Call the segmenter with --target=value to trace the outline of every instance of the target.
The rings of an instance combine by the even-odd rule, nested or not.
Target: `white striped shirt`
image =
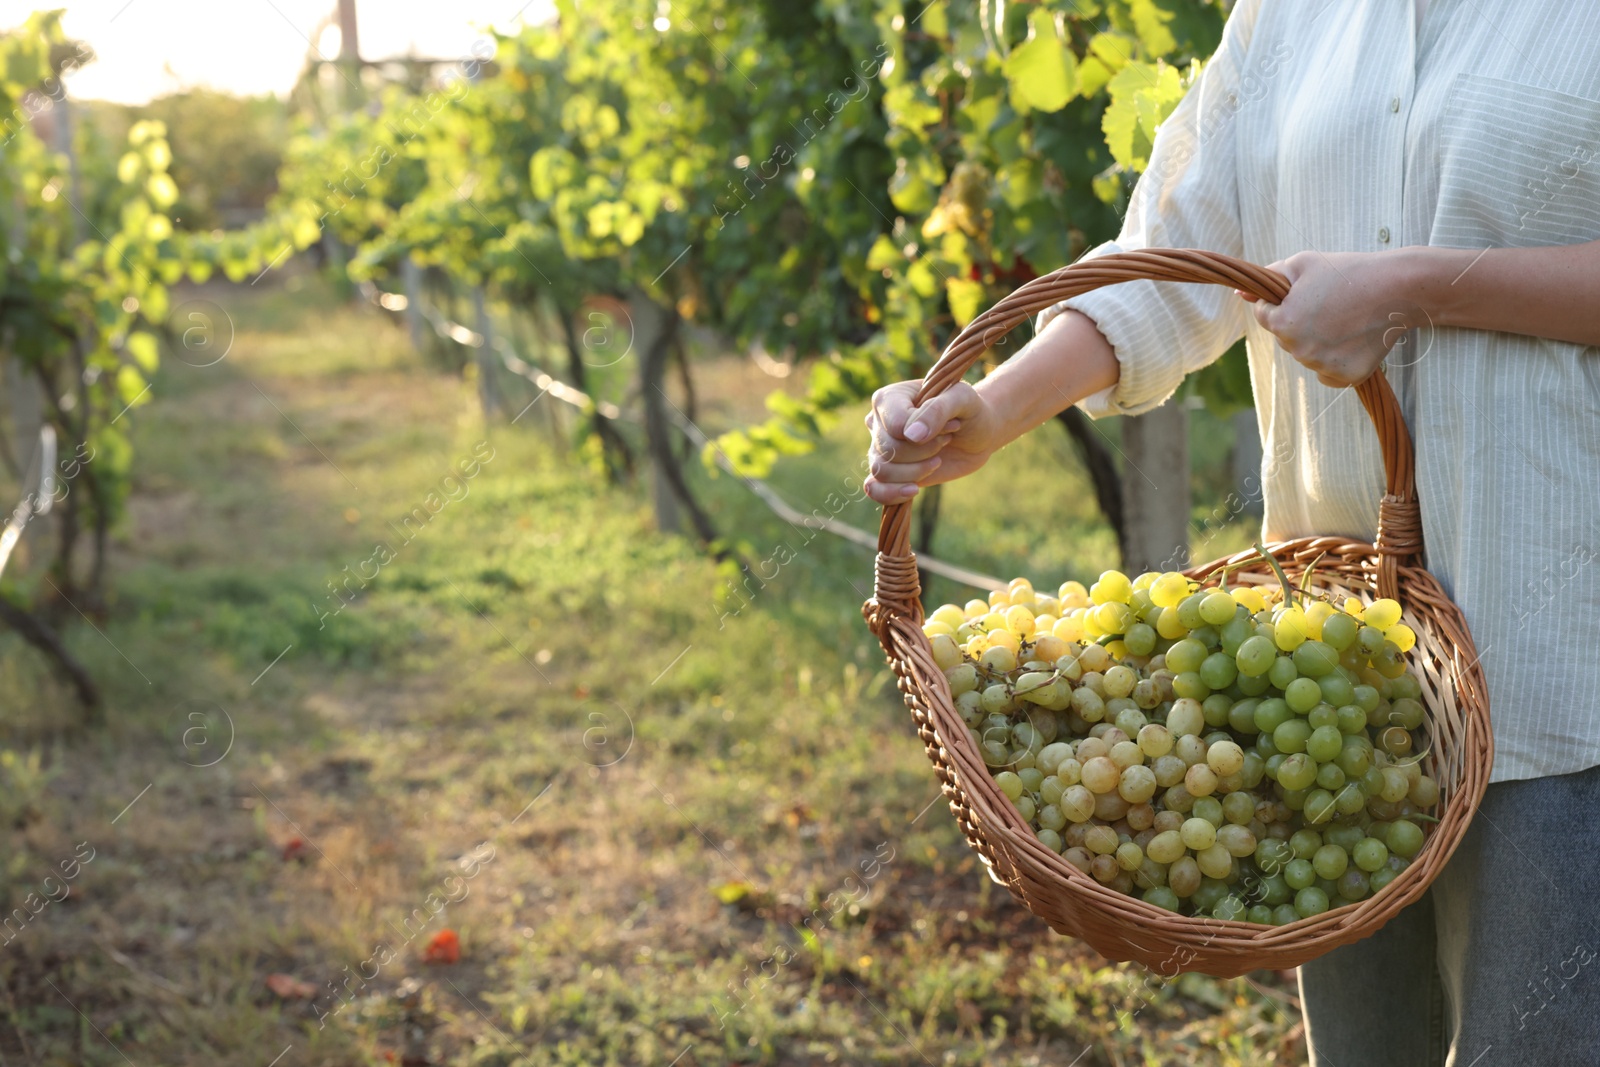
[[[1382,0],[1312,3],[1239,0],[1214,60],[1160,131],[1118,239],[1088,254],[1145,247],[1196,247],[1267,264],[1304,250],[1378,252],[1409,245],[1473,248],[1574,244],[1600,238],[1600,5],[1534,0],[1431,0],[1417,23],[1413,4]],[[1426,562],[1468,619],[1488,677],[1496,745],[1495,782],[1573,772],[1600,762],[1600,349],[1490,331],[1425,327],[1391,351],[1386,367],[1416,442],[1417,483],[1427,549]],[[1094,319],[1121,361],[1120,382],[1082,405],[1092,414],[1139,413],[1162,403],[1187,374],[1214,360],[1239,336],[1246,336],[1263,449],[1264,537],[1273,540],[1318,533],[1373,538],[1384,481],[1378,443],[1354,391],[1326,388],[1281,349],[1236,296],[1222,287],[1135,282],[1100,290],[1066,302]]]

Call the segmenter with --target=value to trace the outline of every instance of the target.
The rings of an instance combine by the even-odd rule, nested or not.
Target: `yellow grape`
[[[1368,606],[1362,618],[1365,623],[1385,631],[1399,622],[1401,617],[1401,606],[1394,599],[1384,598],[1375,601]]]
[[[937,665],[943,670],[947,670],[961,663],[963,658],[961,649],[957,646],[953,638],[942,634],[933,636],[930,640],[933,657]]]
[[[1006,619],[1004,609],[990,612],[977,621],[977,628],[987,633],[1006,629]]]
[[[1020,650],[1021,638],[1016,634],[1008,629],[1003,628],[993,631],[987,635],[991,647],[1002,646],[1008,648],[1012,653],[1016,653]]]
[[[942,622],[953,630],[964,622],[967,616],[963,613],[962,609],[953,604],[944,604],[934,611],[930,617],[932,621]]]
[[[1185,636],[1188,631],[1178,618],[1177,607],[1164,607],[1158,619],[1156,629],[1159,636],[1168,640],[1176,640]]]
[[[980,618],[990,610],[988,602],[978,599],[971,599],[965,605],[963,611],[965,618],[969,620]]]
[[[1062,610],[1059,598],[1039,595],[1036,594],[1034,606],[1037,613],[1059,617]]]
[[[1075,609],[1074,613],[1057,621],[1052,631],[1055,636],[1065,641],[1072,642],[1080,641],[1085,635],[1085,628],[1081,613],[1083,609]]]
[[[1028,607],[1017,605],[1008,609],[1005,614],[1005,624],[1006,628],[1024,638],[1032,636],[1036,629],[1036,622],[1034,614]]]
[[[1177,572],[1165,572],[1154,580],[1149,587],[1152,603],[1164,608],[1174,608],[1189,595],[1189,580]]]
[[[1107,603],[1095,609],[1096,623],[1107,633],[1123,633],[1136,620],[1129,606],[1122,603]]]
[[[1349,597],[1345,601],[1342,607],[1343,611],[1359,621],[1364,621],[1363,617],[1365,608],[1363,604],[1357,599],[1353,597]]]
[[[1065,639],[1051,633],[1042,633],[1036,638],[1034,648],[1034,658],[1046,661],[1053,662],[1069,652],[1068,643]]]
[[[1383,632],[1386,640],[1393,642],[1398,650],[1403,653],[1410,651],[1417,644],[1417,637],[1413,629],[1403,623],[1396,623]]]
[[[1096,603],[1107,603],[1114,602],[1127,603],[1131,597],[1132,587],[1130,580],[1121,571],[1109,570],[1102,573],[1099,579],[1090,590],[1091,600]]]
[[[1307,637],[1312,640],[1321,640],[1323,624],[1335,611],[1332,605],[1322,601],[1314,601],[1304,612],[1307,623]]]
[[[1125,643],[1120,640],[1114,640],[1104,646],[1108,654],[1117,659],[1121,659],[1125,658],[1129,655]]]
[[[1026,590],[1029,594],[1033,593],[1033,586],[1030,580],[1024,577],[1016,577],[1009,582],[1007,588],[1008,593],[1014,597],[1022,590]]]
[[[1042,613],[1035,617],[1035,632],[1041,634],[1049,633],[1059,619],[1054,613]]]
[[[1150,571],[1146,571],[1137,576],[1132,583],[1133,590],[1146,590],[1161,576],[1159,572]]]
[[[1279,649],[1286,652],[1291,652],[1305,642],[1308,635],[1308,626],[1304,612],[1296,606],[1282,609],[1274,618],[1274,631],[1276,643]]]
[[[1083,627],[1085,636],[1091,639],[1097,639],[1104,636],[1107,631],[1099,625],[1094,613],[1086,611],[1083,617]]]
[[[982,654],[980,661],[981,665],[990,671],[1004,673],[1015,669],[1017,665],[1016,651],[1000,644],[994,644]]]
[[[1007,590],[994,590],[989,593],[988,602],[991,610],[1008,608],[1012,604]]]
[[[936,636],[941,635],[949,636],[953,638],[955,631],[953,628],[943,622],[930,620],[923,625],[923,633],[930,639]]]
[[[965,655],[973,659],[977,659],[989,648],[991,643],[988,636],[984,634],[979,634],[973,637],[962,646]]]
[[[1265,599],[1258,588],[1241,586],[1231,590],[1231,594],[1236,601],[1245,607],[1253,614],[1262,610],[1266,607]]]

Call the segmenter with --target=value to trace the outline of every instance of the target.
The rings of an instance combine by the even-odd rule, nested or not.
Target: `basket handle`
[[[1193,249],[1150,249],[1109,254],[1075,263],[1028,282],[975,318],[953,339],[925,377],[913,403],[918,406],[956,384],[994,343],[1031,316],[1061,301],[1120,281],[1149,280],[1220,284],[1247,292],[1276,305],[1287,295],[1291,284],[1279,273],[1230,256]],[[1382,500],[1375,548],[1379,558],[1376,584],[1380,596],[1398,597],[1398,563],[1421,554],[1422,530],[1415,488],[1413,444],[1395,396],[1381,370],[1354,386],[1376,429],[1385,466],[1386,494]],[[920,587],[910,541],[911,503],[885,504],[880,525],[875,593],[880,618],[885,610],[920,618]]]

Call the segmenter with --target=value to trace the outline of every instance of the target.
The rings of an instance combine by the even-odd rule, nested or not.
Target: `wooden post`
[[[345,88],[347,92],[347,110],[353,111],[361,105],[363,95],[360,91],[362,70],[360,58],[356,9],[356,0],[338,0],[337,15],[341,38],[340,51],[338,63],[344,74]]]
[[[409,336],[414,350],[418,353],[424,352],[424,323],[421,307],[421,298],[420,269],[411,255],[407,254],[400,261],[400,271],[403,293],[406,299],[405,315]]]
[[[1234,431],[1234,444],[1231,454],[1231,466],[1237,494],[1242,502],[1241,513],[1259,517],[1263,512],[1263,490],[1262,471],[1263,447],[1260,436],[1258,418],[1255,410],[1247,408],[1234,414],[1231,420]]]
[[[1122,419],[1122,445],[1125,461],[1123,476],[1123,507],[1125,526],[1123,569],[1131,576],[1147,570],[1177,569],[1187,566],[1189,557],[1190,498],[1187,412],[1180,401],[1173,400],[1146,414]]]
[[[645,294],[636,292],[629,301],[629,313],[634,326],[635,349],[640,355],[642,393],[664,380],[664,373],[656,372],[657,365],[664,368],[670,341],[664,334],[676,324],[669,321],[669,314]],[[676,462],[670,447],[663,451],[666,435],[664,426],[649,442],[650,462],[650,486],[658,530],[664,533],[680,533],[683,527],[682,511],[677,494],[671,483],[667,465]],[[662,408],[659,398],[648,395],[643,397],[647,413]]]
[[[480,336],[480,342],[475,355],[480,401],[485,418],[490,418],[504,407],[499,388],[496,365],[498,361],[493,344],[493,325],[488,314],[483,286],[479,284],[472,287],[472,303],[474,314],[474,329]]]

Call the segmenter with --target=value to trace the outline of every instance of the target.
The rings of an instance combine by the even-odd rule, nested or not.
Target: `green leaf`
[[[946,280],[946,290],[952,315],[958,327],[964,327],[980,312],[985,293],[982,283],[964,278],[951,278]]]
[[[919,20],[919,26],[926,33],[933,37],[940,38],[946,37],[949,31],[947,15],[944,0],[933,0],[925,6]]]
[[[1055,112],[1064,107],[1076,93],[1078,86],[1076,58],[1062,38],[1053,14],[1041,7],[1029,16],[1029,38],[1013,50],[1003,65],[1009,82],[1014,105],[1046,112]]]
[[[1167,24],[1173,20],[1174,14],[1159,7],[1151,0],[1131,0],[1129,11],[1138,39],[1148,54],[1154,57],[1165,57],[1177,49],[1177,43]]]
[[[1114,159],[1125,167],[1141,172],[1147,165],[1156,130],[1182,99],[1185,90],[1177,69],[1163,63],[1151,64],[1136,61],[1128,64],[1107,85],[1111,100],[1102,118],[1102,129]]]
[[[879,271],[892,267],[900,263],[903,258],[902,252],[886,234],[880,234],[875,241],[868,253],[865,264],[868,270]]]
[[[158,347],[155,337],[148,332],[141,331],[129,334],[125,346],[136,366],[147,376],[153,373],[157,367],[159,355]]]

